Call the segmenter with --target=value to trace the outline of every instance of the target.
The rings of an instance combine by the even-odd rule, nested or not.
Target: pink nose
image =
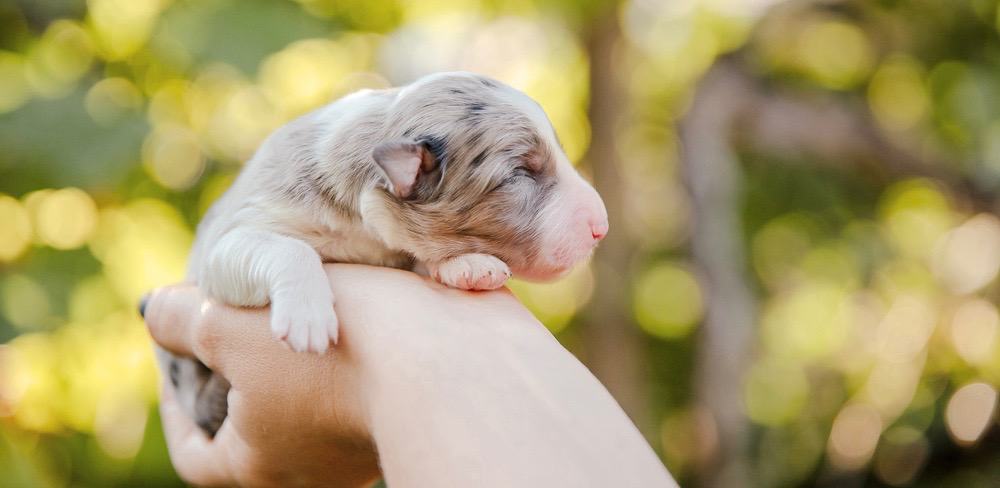
[[[598,222],[592,222],[590,226],[591,226],[591,230],[592,236],[595,241],[599,241],[607,235],[609,228],[609,223],[605,220]]]

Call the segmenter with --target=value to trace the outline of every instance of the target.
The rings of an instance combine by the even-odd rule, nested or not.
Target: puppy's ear
[[[400,198],[407,198],[412,194],[421,176],[434,170],[437,166],[437,162],[429,150],[423,144],[405,141],[389,141],[380,144],[374,148],[372,155],[376,163],[384,172],[388,185],[388,189]]]

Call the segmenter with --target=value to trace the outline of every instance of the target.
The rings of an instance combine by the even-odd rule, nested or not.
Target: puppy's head
[[[423,262],[434,262],[467,253],[492,254],[506,262],[517,277],[540,280],[557,278],[589,255],[608,230],[606,208],[595,190],[575,171],[561,148],[551,125],[539,105],[519,91],[491,79],[467,73],[446,73],[423,78],[399,91],[387,114],[383,135],[370,155],[380,170],[381,182],[362,196],[362,214],[366,224],[392,247],[407,251]]]

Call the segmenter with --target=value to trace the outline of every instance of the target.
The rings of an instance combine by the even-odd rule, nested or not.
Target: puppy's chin
[[[592,257],[592,252],[588,252],[573,259],[551,262],[530,264],[523,266],[513,267],[512,272],[514,277],[522,280],[542,283],[555,281],[568,275],[575,267],[585,264]]]
[[[555,281],[567,275],[573,267],[557,268],[529,268],[515,269],[511,270],[514,278],[521,279],[526,281],[543,283]]]

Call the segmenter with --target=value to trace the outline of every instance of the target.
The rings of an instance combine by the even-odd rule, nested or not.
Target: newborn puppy
[[[446,73],[427,76],[403,88],[360,91],[288,123],[266,139],[227,193],[210,210],[199,227],[188,273],[210,297],[234,306],[271,306],[271,332],[294,350],[322,353],[339,337],[334,301],[321,263],[346,262],[421,270],[447,286],[469,290],[488,290],[500,287],[513,275],[537,281],[558,278],[587,256],[608,231],[607,213],[599,196],[576,172],[561,149],[553,128],[539,105],[524,94],[495,80],[468,73]],[[182,404],[208,434],[213,435],[225,417],[228,383],[194,360],[175,357],[161,353]]]

